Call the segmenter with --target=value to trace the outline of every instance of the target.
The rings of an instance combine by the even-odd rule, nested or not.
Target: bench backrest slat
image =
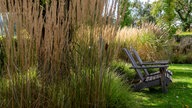
[[[137,67],[138,65],[137,66],[136,62],[132,56],[130,51],[125,48],[123,48],[123,49],[127,55],[130,60],[133,67]],[[144,78],[142,73],[140,69],[135,69],[135,70],[139,76],[142,81],[144,81]]]
[[[139,63],[142,64],[143,62],[139,55],[135,49],[131,47],[131,49],[136,57]],[[144,69],[145,74],[148,75],[149,75],[149,73],[147,69]],[[145,65],[140,65],[143,67],[145,67]]]

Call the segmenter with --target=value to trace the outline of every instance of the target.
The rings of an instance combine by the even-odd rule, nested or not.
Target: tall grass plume
[[[118,0],[112,0],[110,4],[108,0],[75,0],[71,1],[63,0],[53,0],[49,1],[37,0],[0,0],[0,12],[4,13],[8,15],[8,22],[6,26],[8,28],[3,38],[2,45],[5,50],[5,54],[2,78],[0,79],[3,86],[0,85],[0,107],[18,107],[22,108],[31,107],[73,107],[108,107],[108,92],[111,88],[111,78],[109,72],[109,66],[110,62],[117,54],[119,50],[119,46],[114,46],[115,38],[119,20],[119,16],[118,15],[115,24],[111,18],[115,15],[116,9],[118,9]]]

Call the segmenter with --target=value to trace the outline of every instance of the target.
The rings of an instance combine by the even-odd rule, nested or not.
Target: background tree
[[[181,26],[183,31],[186,31],[190,29],[190,25],[192,22],[192,4],[192,0],[159,0],[155,2],[154,2],[152,7],[152,11],[151,12],[153,16],[157,18],[158,22],[158,24],[165,25],[169,27],[170,28],[170,32],[174,32],[174,25],[177,21],[181,22]]]
[[[158,0],[158,1],[153,3],[152,6],[152,10],[151,12],[154,17],[156,17],[157,21],[157,24],[162,26],[166,26],[169,30],[170,34],[173,34],[175,31],[173,23],[174,24],[175,15],[176,16],[175,12],[174,8],[175,10],[175,0]]]
[[[176,5],[175,10],[178,18],[182,23],[181,22],[182,30],[185,31],[190,30],[190,26],[192,22],[192,0],[176,0],[175,4],[176,2]]]
[[[139,0],[131,1],[127,0],[123,0],[120,2],[121,6],[121,12],[119,13],[124,13],[124,15],[121,14],[121,20],[122,18],[121,25],[122,26],[131,26],[129,25],[140,26],[141,24],[142,23],[149,22],[153,22],[153,23],[155,22],[155,18],[152,16],[150,12],[152,7],[151,3],[147,2],[143,2]]]
[[[133,20],[132,20],[130,7],[131,5],[130,1],[128,0],[121,0],[120,3],[120,8],[121,22],[120,21],[121,27],[126,26],[130,26],[131,25]]]
[[[151,3],[147,2],[142,2],[138,0],[134,0],[136,1],[133,1],[131,7],[132,13],[132,17],[134,21],[134,24],[138,24],[138,25],[145,22],[151,22],[155,23],[155,18],[151,15],[150,10],[151,12]]]

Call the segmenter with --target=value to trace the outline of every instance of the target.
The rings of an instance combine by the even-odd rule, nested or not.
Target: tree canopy
[[[135,24],[136,23],[151,22],[155,22],[155,18],[151,15],[150,10],[151,12],[151,7],[152,5],[148,2],[142,2],[138,0],[136,0],[132,2],[132,8],[131,6],[132,10],[132,16]],[[138,23],[137,25],[139,25]]]
[[[153,16],[154,16],[158,19],[158,23],[162,24],[166,24],[167,26],[171,28],[175,24],[176,20],[177,22],[181,22],[181,26],[183,31],[191,30],[190,29],[190,25],[192,22],[192,0],[159,0],[153,3],[153,7],[151,12]]]

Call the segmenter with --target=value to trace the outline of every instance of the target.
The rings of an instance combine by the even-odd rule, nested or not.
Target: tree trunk
[[[182,29],[182,31],[187,32],[185,31],[190,31],[190,23],[183,22]]]

